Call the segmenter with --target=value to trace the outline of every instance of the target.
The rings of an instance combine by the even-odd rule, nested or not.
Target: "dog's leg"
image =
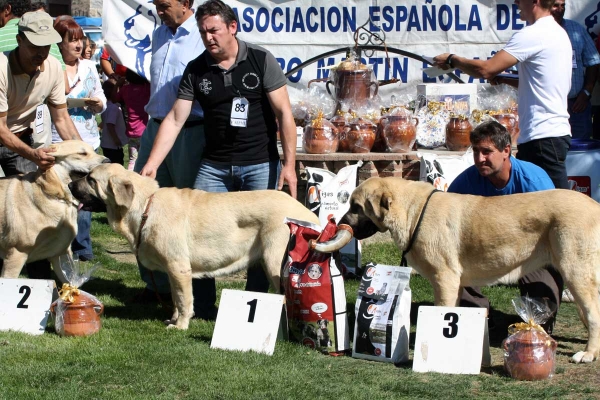
[[[455,307],[459,306],[460,296],[462,289],[460,285],[460,277],[456,276],[446,275],[443,277],[435,277],[430,280],[434,290],[434,305],[439,306]]]
[[[9,250],[3,264],[3,268],[0,277],[5,278],[18,278],[21,271],[23,267],[27,260],[28,255],[20,252],[13,248]]]
[[[183,330],[187,330],[189,326],[189,320],[194,316],[193,307],[192,278],[191,267],[189,261],[179,261],[177,262],[170,262],[167,268],[171,289],[172,297],[175,308],[171,323],[166,327],[170,329],[175,328]]]
[[[585,351],[577,352],[572,358],[575,363],[585,362],[583,363],[591,362],[598,358],[600,351],[600,304],[598,297],[596,286],[596,281],[593,277],[591,280],[583,280],[578,283],[567,282],[567,286],[570,290],[580,311],[580,316],[584,324],[588,329],[588,342]]]
[[[286,232],[286,235],[277,235],[282,238],[275,240],[269,245],[265,245],[265,248],[263,256],[263,266],[266,274],[270,281],[275,293],[280,293],[280,272],[283,260],[288,255],[286,254],[289,236],[289,232]]]
[[[167,326],[176,324],[177,320],[179,317],[179,312],[177,306],[173,307],[173,313],[171,319],[165,320],[164,322]],[[175,306],[175,299],[174,292],[172,292],[171,294],[172,300],[172,302]]]

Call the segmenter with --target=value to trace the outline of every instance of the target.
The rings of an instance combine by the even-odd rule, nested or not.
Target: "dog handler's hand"
[[[294,165],[289,166],[283,166],[279,177],[278,186],[278,191],[283,189],[284,182],[287,182],[290,193],[291,196],[296,199],[297,197],[297,178]]]
[[[154,179],[156,179],[157,172],[157,168],[155,168],[147,164],[142,168],[141,172],[140,170],[140,175]]]
[[[54,151],[54,150],[50,148],[39,148],[33,150],[33,157],[32,161],[36,163],[41,170],[47,170],[53,166],[55,161],[55,159],[52,155],[48,154]]]
[[[446,63],[450,54],[451,53],[443,53],[433,58],[434,64],[434,66],[438,67],[445,70],[453,69],[452,66]]]

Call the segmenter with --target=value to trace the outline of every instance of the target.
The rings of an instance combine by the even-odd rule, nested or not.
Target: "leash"
[[[407,266],[406,254],[410,251],[419,231],[421,223],[423,218],[430,199],[434,193],[441,191],[435,188],[428,196],[426,201],[422,209],[414,231],[410,238],[407,248],[403,251],[400,266],[406,267]]]
[[[142,231],[145,225],[148,218],[149,210],[153,200],[155,194],[152,194],[149,198],[143,214],[142,215],[140,226],[138,232],[136,244],[135,249],[135,254],[138,265],[142,265],[140,262],[138,252],[139,254],[139,247],[141,243],[141,237]],[[167,308],[160,295],[155,281],[153,271],[148,268],[154,289],[154,292],[159,302],[163,308]]]

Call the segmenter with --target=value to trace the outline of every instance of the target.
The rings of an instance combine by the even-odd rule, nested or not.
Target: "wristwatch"
[[[591,96],[591,94],[588,90],[584,89],[583,88],[583,93],[585,93],[588,97],[589,99]]]

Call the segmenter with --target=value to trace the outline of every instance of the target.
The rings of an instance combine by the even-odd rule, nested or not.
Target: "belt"
[[[204,125],[204,120],[202,119],[198,119],[200,120],[189,120],[184,123],[183,128],[189,128],[197,126]],[[153,118],[154,122],[160,125],[162,123],[163,119]]]

